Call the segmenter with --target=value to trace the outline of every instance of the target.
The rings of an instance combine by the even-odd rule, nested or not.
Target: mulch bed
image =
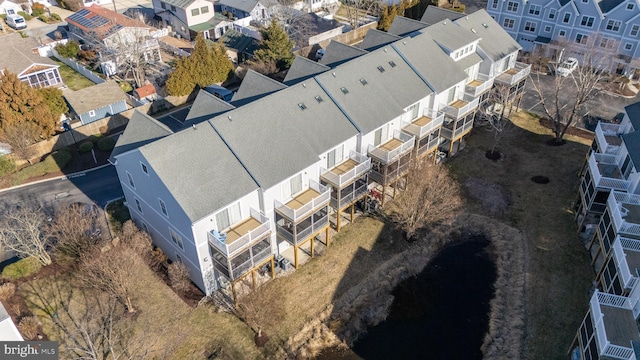
[[[566,134],[576,136],[587,139],[594,139],[594,133],[585,129],[580,128],[572,126],[567,129]],[[551,130],[553,129],[553,123],[551,119],[545,118],[541,118],[539,121],[541,125]]]

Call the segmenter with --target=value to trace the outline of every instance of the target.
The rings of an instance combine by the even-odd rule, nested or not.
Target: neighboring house
[[[54,86],[63,88],[64,84],[59,73],[59,66],[53,61],[46,57],[40,57],[38,50],[39,45],[37,41],[34,37],[22,38],[21,34],[15,33],[2,35],[2,45],[3,49],[0,53],[0,69],[6,69],[11,72],[16,74],[21,81],[35,88]]]
[[[126,95],[115,81],[110,80],[103,83],[75,91],[69,90],[63,91],[63,95],[69,105],[73,117],[77,117],[81,121],[82,125],[85,125],[103,118],[117,114],[127,110]]]
[[[84,7],[85,6],[90,6],[94,5],[105,6],[113,5],[113,0],[83,0]]]
[[[172,30],[175,34],[188,40],[194,40],[196,34],[189,28],[200,26],[204,28],[199,30],[208,32],[215,28],[217,25],[209,22],[214,18],[214,7],[212,1],[204,0],[152,0],[153,8],[156,15],[160,18],[166,26],[170,26]],[[209,38],[216,38],[214,37],[209,34]],[[209,23],[209,25],[201,25]]]
[[[216,40],[222,37],[226,32],[230,31],[233,27],[233,22],[226,17],[217,14],[206,22],[195,25],[189,26],[190,34],[192,39],[196,37],[198,33],[202,33],[205,39]]]
[[[24,341],[24,340],[3,304],[0,301],[0,341]]]
[[[77,40],[82,44],[88,44],[95,48],[104,61],[115,60],[119,66],[132,57],[143,57],[145,62],[161,61],[160,47],[157,39],[153,37],[155,29],[138,19],[133,19],[95,4],[84,8],[66,18],[68,24],[70,38]]]
[[[148,84],[134,90],[134,96],[137,100],[144,101],[142,100],[151,101],[156,100],[158,96],[157,95],[155,87],[151,84]]]
[[[25,2],[16,1],[2,0],[0,3],[0,14],[13,15],[14,15],[21,11],[25,11],[22,5]]]
[[[271,15],[269,10],[261,1],[255,0],[220,0],[215,4],[220,13],[231,13],[234,18],[241,19],[249,17],[254,21],[262,25],[268,25]]]
[[[640,332],[637,325],[640,318],[640,229],[640,197],[637,193],[640,177],[635,166],[640,163],[640,102],[625,107],[625,115],[620,124],[598,123],[596,130],[596,137],[587,155],[588,160],[581,174],[582,180],[576,205],[576,220],[583,237],[592,236],[587,246],[596,272],[595,291],[591,297],[588,310],[573,342],[571,353],[572,358],[593,359],[635,359],[639,356]]]
[[[255,38],[241,33],[235,30],[231,29],[225,33],[218,41],[224,44],[230,59],[237,64],[242,63],[253,58],[253,52],[259,48],[259,42]]]
[[[372,52],[346,46],[334,45],[334,55],[327,51],[332,67],[297,57],[286,87],[251,71],[230,105],[200,92],[188,117],[190,126],[175,133],[147,115],[136,113],[116,145],[111,160],[115,166],[133,219],[173,261],[181,261],[188,267],[193,281],[208,294],[235,283],[247,276],[261,276],[265,264],[278,262],[285,269],[288,261],[297,269],[314,251],[314,245],[318,240],[330,246],[329,228],[333,223],[339,232],[344,213],[353,215],[354,205],[371,191],[385,199],[406,182],[405,175],[412,158],[421,157],[434,159],[438,149],[455,154],[472,127],[474,114],[482,99],[496,84],[496,78],[511,70],[519,46],[482,10],[468,16],[468,21],[485,23],[488,31],[482,35],[455,22],[438,23],[429,27],[423,23],[408,37],[379,37]],[[498,45],[505,37],[511,41]],[[503,57],[493,56],[502,50]]]
[[[548,1],[538,0],[527,1],[519,0],[489,0],[487,7],[488,13],[515,39],[520,43],[525,51],[534,52],[555,60],[569,56],[579,56],[579,46],[588,46],[611,54],[611,61],[606,65],[608,70],[635,79],[640,79],[640,38],[640,4],[635,0],[613,0],[609,1],[581,0]],[[569,53],[568,44],[575,48]]]
[[[343,33],[344,25],[335,20],[328,20],[318,16],[314,13],[306,13],[298,16],[294,29],[289,36],[295,42],[298,47],[304,47],[316,44],[326,40],[331,39]]]

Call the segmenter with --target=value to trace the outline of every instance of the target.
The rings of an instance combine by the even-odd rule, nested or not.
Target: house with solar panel
[[[158,42],[154,35],[155,28],[147,25],[139,19],[133,19],[95,4],[88,7],[84,7],[64,20],[68,23],[70,38],[94,49],[98,52],[101,61],[115,61],[118,67],[135,57],[137,62],[153,62],[161,60],[160,47]]]
[[[171,31],[180,37],[190,40],[194,40],[197,34],[202,32],[205,39],[216,39],[224,33],[226,29],[230,28],[231,24],[226,17],[216,17],[215,15],[213,2],[206,0],[152,0],[153,9],[157,17],[161,18],[165,26],[170,27]]]
[[[16,33],[2,35],[2,41],[3,51],[0,51],[0,71],[4,72],[4,69],[16,74],[21,81],[35,88],[48,87],[63,87],[64,85],[59,72],[59,66],[53,61],[47,57],[42,57],[38,55],[38,49],[39,45],[37,41],[34,37],[23,38],[20,34]]]

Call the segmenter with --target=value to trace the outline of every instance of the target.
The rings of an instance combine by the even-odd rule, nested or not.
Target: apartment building
[[[610,1],[580,0],[547,1],[539,0],[526,1],[520,0],[488,0],[487,11],[526,51],[541,54],[555,60],[569,56],[580,57],[582,49],[586,47],[600,50],[611,55],[605,66],[608,70],[637,80],[640,78],[640,12],[638,0],[614,0]]]
[[[595,232],[587,245],[596,273],[596,289],[590,300],[589,309],[578,331],[571,349],[572,356],[588,359],[636,359],[640,352],[640,331],[638,327],[638,318],[640,314],[640,288],[638,284],[640,264],[640,196],[638,192],[638,175],[634,164],[640,162],[640,148],[637,144],[640,133],[636,130],[640,124],[640,103],[625,107],[625,115],[620,124],[598,124],[593,144],[587,155],[587,161],[582,172],[582,179],[576,208],[579,230],[588,233]]]
[[[354,52],[345,47],[335,46],[335,54],[326,53],[330,58],[357,55],[327,66],[297,57],[291,77],[281,87],[256,74],[250,74],[252,86],[235,95],[230,104],[208,95],[199,94],[188,117],[187,126],[173,131],[147,115],[136,112],[116,145],[111,160],[115,166],[133,219],[173,261],[182,261],[189,268],[193,282],[207,293],[249,277],[255,280],[257,272],[277,257],[285,257],[296,268],[313,253],[317,240],[330,246],[329,227],[333,224],[339,231],[342,212],[350,210],[353,217],[354,204],[375,187],[384,195],[395,191],[412,158],[432,155],[439,149],[454,153],[472,127],[475,110],[495,79],[518,65],[515,60],[519,46],[482,10],[468,16],[466,26],[446,19],[432,27],[426,26],[407,37],[389,37],[374,50]],[[475,30],[476,23],[487,31]]]

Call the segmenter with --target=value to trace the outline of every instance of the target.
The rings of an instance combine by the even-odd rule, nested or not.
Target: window
[[[560,30],[559,32],[559,36],[562,37],[566,36],[566,31],[564,30]]]
[[[94,117],[96,115],[95,110],[91,110],[88,112],[89,116]]]
[[[209,8],[206,6],[200,8],[200,13],[203,14],[209,13]]]
[[[344,150],[344,145],[340,145],[339,147],[334,149],[327,154],[327,169],[331,169],[336,165],[342,162]]]
[[[634,5],[633,3],[629,3],[628,5],[627,3],[626,9],[628,10],[632,10],[634,9]]]
[[[586,44],[588,40],[589,37],[587,35],[581,34],[577,34],[575,40],[576,43],[581,44]]]
[[[135,188],[135,186],[132,176],[129,172],[126,172],[128,181],[131,187]]]
[[[143,172],[148,175],[149,174],[147,166],[143,163],[141,163],[141,167]]]
[[[556,13],[557,12],[556,9],[550,9],[548,16],[549,19],[555,19]]]
[[[569,23],[571,18],[571,13],[566,13],[564,14],[563,23]]]
[[[630,43],[626,43],[624,47],[625,50],[631,50],[632,48],[632,44]]]
[[[172,230],[174,229],[169,228],[170,236],[173,243],[181,249],[184,249],[183,244],[182,238],[174,231]]]
[[[176,7],[172,5],[171,7],[171,11],[176,12]]]
[[[134,199],[135,201],[136,207],[138,211],[138,212],[143,213],[140,201],[138,199]]]
[[[506,28],[512,29],[514,26],[514,19],[505,18],[503,22],[503,26]]]
[[[535,32],[536,28],[536,23],[527,21],[525,24],[524,30],[530,32]]]
[[[419,104],[415,104],[408,108],[407,113],[410,113],[411,115],[410,120],[416,120],[414,119],[418,118],[419,112]]]
[[[582,16],[581,24],[582,26],[591,27],[593,26],[594,18],[595,17],[587,16]]]
[[[630,31],[630,36],[636,37],[638,34],[640,30],[640,25],[633,25]]]
[[[240,204],[241,203],[237,202],[216,214],[215,216],[218,229],[221,232],[230,227],[231,225],[236,223],[241,220],[241,215]]]
[[[191,14],[192,16],[196,16],[200,14],[200,12],[198,8],[193,9],[191,10]]]
[[[292,196],[302,191],[302,174],[299,174],[290,179],[289,184],[290,182],[291,196]]]
[[[606,30],[614,31],[615,32],[619,31],[621,23],[620,21],[616,20],[609,20],[606,26]]]
[[[513,12],[517,12],[519,4],[515,2],[510,2],[512,1],[508,2],[507,11]]]
[[[551,32],[552,28],[551,26],[547,25],[546,27],[545,25],[544,31],[547,32]]]
[[[166,3],[165,2],[161,2],[161,4],[160,4],[162,9],[166,9]]]
[[[536,16],[540,15],[541,6],[539,5],[530,5],[529,12],[530,15],[534,15]]]
[[[157,200],[159,200],[159,204],[162,212],[165,216],[168,216],[166,205],[164,201],[160,199]]]
[[[613,49],[615,44],[615,40],[608,38],[602,38],[600,43],[600,47],[602,48],[609,49]]]
[[[388,135],[388,125],[386,125],[374,132],[374,146],[377,146],[387,139]]]
[[[452,87],[448,92],[447,104],[450,104],[456,100],[456,87]]]
[[[492,8],[496,9],[498,6],[498,0],[492,0]]]

